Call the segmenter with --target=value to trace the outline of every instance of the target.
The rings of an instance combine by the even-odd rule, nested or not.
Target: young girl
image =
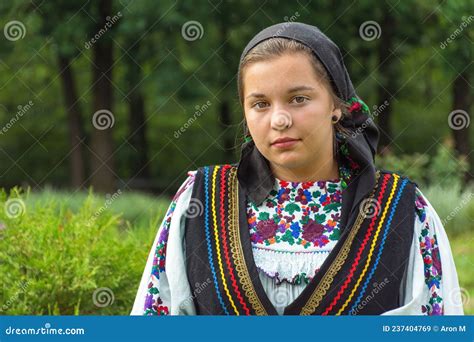
[[[207,166],[188,172],[188,177],[175,195],[156,237],[145,268],[132,312],[137,315],[357,315],[421,315],[463,314],[456,271],[446,233],[437,214],[415,183],[397,173],[375,169],[374,160],[379,132],[369,115],[369,108],[356,94],[337,46],[316,27],[300,23],[282,23],[264,29],[249,42],[241,57],[238,76],[240,99],[244,110],[246,137],[239,162],[235,164]]]

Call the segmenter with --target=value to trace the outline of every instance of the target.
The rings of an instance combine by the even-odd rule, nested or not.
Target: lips
[[[283,149],[290,148],[292,147],[300,141],[300,139],[296,139],[287,137],[282,137],[284,138],[279,138],[272,142],[271,146],[276,148]]]
[[[290,137],[286,137],[282,138],[279,138],[273,141],[272,144],[272,145],[282,143],[290,142],[294,141],[298,141],[300,139],[288,138]]]

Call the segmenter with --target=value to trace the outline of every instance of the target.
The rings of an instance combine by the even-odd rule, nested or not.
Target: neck
[[[296,168],[290,168],[270,163],[271,169],[274,176],[279,179],[292,182],[299,182],[316,181],[331,180],[339,178],[339,169],[337,163],[332,157],[330,162],[319,163]]]

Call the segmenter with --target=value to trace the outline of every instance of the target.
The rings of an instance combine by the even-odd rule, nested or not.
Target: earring
[[[332,120],[331,120],[333,124],[335,124],[341,119],[339,118],[335,115],[333,115],[332,118]]]

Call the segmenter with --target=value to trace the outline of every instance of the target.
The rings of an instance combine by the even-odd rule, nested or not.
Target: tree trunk
[[[70,174],[71,186],[74,188],[81,188],[84,186],[85,178],[85,167],[83,155],[83,149],[81,140],[84,138],[84,130],[81,115],[81,111],[79,107],[77,92],[73,71],[70,64],[71,62],[69,58],[58,54],[58,61],[62,83],[62,87],[64,94],[64,99],[68,121],[69,131],[69,139],[71,151],[69,159],[70,169]]]
[[[453,84],[453,112],[457,110],[457,114],[453,114],[451,118],[450,126],[458,128],[452,130],[455,144],[455,149],[460,157],[465,158],[469,166],[471,166],[470,159],[470,154],[471,150],[470,145],[469,123],[471,117],[469,113],[470,107],[470,96],[469,92],[470,88],[469,81],[469,74],[465,71],[457,76]],[[472,175],[467,171],[464,178],[466,182],[472,180]],[[456,116],[461,124],[457,124]]]
[[[147,124],[146,126],[145,101],[140,84],[143,75],[139,66],[130,56],[137,59],[139,54],[140,43],[133,40],[129,43],[130,49],[128,55],[125,57],[127,65],[126,81],[128,86],[129,108],[129,133],[128,142],[132,145],[133,149],[130,154],[128,160],[128,164],[131,170],[131,187],[146,188],[150,178],[148,154],[148,144],[146,136]]]
[[[111,39],[107,35],[111,34],[110,30],[96,42],[93,47],[93,85],[92,89],[93,97],[93,116],[91,119],[93,126],[91,140],[91,184],[96,191],[110,193],[114,192],[116,182],[114,169],[113,154],[113,142],[112,129],[115,119],[112,109],[113,100],[112,83],[113,47]],[[111,0],[99,0],[99,12],[100,16],[97,27],[97,32],[104,27],[107,21],[106,17],[111,15]]]
[[[228,129],[232,123],[232,116],[230,102],[229,90],[225,89],[230,78],[232,77],[229,72],[231,63],[232,53],[230,44],[228,41],[228,30],[230,19],[231,18],[220,14],[218,22],[222,47],[222,54],[225,65],[222,66],[222,72],[219,82],[222,90],[224,89],[221,93],[221,100],[218,112],[218,121],[222,132],[225,132],[221,139],[224,149],[223,154],[223,158],[227,158],[228,154],[233,152],[234,144],[232,136],[228,133]],[[227,11],[230,7],[224,4],[222,9]],[[225,12],[228,14],[231,12]]]
[[[389,152],[393,136],[392,131],[392,124],[391,120],[393,105],[393,101],[392,96],[397,93],[397,69],[395,63],[393,62],[394,38],[396,22],[394,18],[387,9],[380,25],[383,29],[378,47],[379,67],[379,73],[381,81],[377,90],[379,106],[387,100],[390,103],[378,114],[378,125],[380,130],[379,151],[382,154]]]

